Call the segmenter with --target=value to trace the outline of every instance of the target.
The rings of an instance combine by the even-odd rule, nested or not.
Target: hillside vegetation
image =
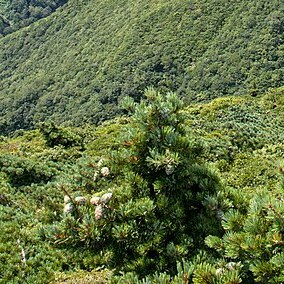
[[[127,0],[55,0],[0,0],[0,260],[0,283],[114,283],[189,284],[284,283],[284,204],[283,200],[284,178],[284,61],[284,6],[280,0],[235,0]]]
[[[193,104],[185,108],[175,95],[169,94],[164,98],[151,89],[146,92],[147,101],[137,104],[128,99],[122,104],[133,112],[131,116],[124,116],[105,123],[98,127],[72,128],[63,128],[50,123],[41,124],[36,131],[18,131],[10,138],[2,136],[0,144],[0,263],[0,283],[39,283],[143,283],[162,283],[283,283],[283,203],[281,179],[283,152],[283,125],[284,91],[281,87],[256,98],[250,96],[218,98],[209,103]]]
[[[0,39],[0,76],[1,80],[0,93],[0,132],[6,134],[22,128],[27,129],[34,128],[36,123],[51,119],[60,124],[77,126],[87,123],[96,124],[113,117],[118,113],[117,104],[125,95],[140,99],[146,87],[153,86],[161,91],[175,91],[189,101],[208,101],[214,98],[229,95],[243,95],[249,93],[254,96],[270,88],[283,85],[283,53],[284,9],[281,0],[266,1],[262,0],[244,1],[206,0],[147,0],[143,1],[105,0],[92,0],[86,1],[72,0],[47,17],[14,32]]]
[[[4,36],[25,26],[27,26],[39,19],[46,17],[56,10],[59,7],[66,3],[66,0],[33,0],[29,1],[23,0],[0,0],[0,35]]]

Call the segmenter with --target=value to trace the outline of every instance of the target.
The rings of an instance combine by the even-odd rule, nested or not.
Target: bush
[[[42,123],[39,125],[39,129],[42,135],[43,135],[46,142],[47,146],[52,147],[58,146],[61,145],[67,148],[75,146],[79,146],[83,147],[83,138],[70,129],[57,126],[52,122],[48,123]]]
[[[50,162],[47,164],[42,163],[33,161],[28,158],[20,157],[11,154],[7,154],[0,157],[0,163],[1,171],[5,173],[7,176],[12,186],[18,186],[29,185],[33,183],[46,183],[51,180],[53,176],[57,173],[56,166],[57,165]]]

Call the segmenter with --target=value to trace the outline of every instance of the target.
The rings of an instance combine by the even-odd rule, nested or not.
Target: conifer
[[[183,103],[176,94],[170,93],[163,95],[152,89],[148,89],[145,94],[146,99],[140,103],[136,103],[128,97],[125,101],[127,109],[132,111],[129,124],[125,129],[121,138],[121,148],[116,151],[112,151],[108,160],[111,164],[100,169],[102,176],[111,174],[117,177],[112,182],[111,192],[103,188],[92,197],[89,202],[80,208],[80,216],[75,216],[76,223],[63,222],[62,231],[67,232],[65,244],[74,244],[83,245],[101,250],[100,255],[104,255],[103,251],[107,249],[111,251],[111,260],[107,260],[119,270],[128,271],[134,271],[141,276],[149,274],[153,272],[166,270],[172,274],[176,274],[176,263],[186,257],[190,259],[203,245],[204,237],[211,233],[219,233],[220,221],[212,212],[218,210],[217,192],[222,188],[217,176],[203,164],[198,157],[202,148],[196,139],[186,135],[185,122],[186,117],[183,110]],[[103,179],[99,186],[108,186],[109,180]]]

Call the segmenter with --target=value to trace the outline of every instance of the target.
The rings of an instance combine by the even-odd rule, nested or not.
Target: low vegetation
[[[144,102],[138,103],[127,97],[122,103],[124,115],[95,128],[87,125],[84,129],[69,128],[50,123],[41,124],[34,131],[16,131],[12,137],[2,136],[0,144],[0,217],[2,221],[0,225],[0,283],[35,283],[261,283],[283,283],[283,203],[282,196],[283,120],[283,88],[271,90],[262,96],[226,97],[185,107],[175,94],[170,93],[162,95],[152,89],[146,90]]]

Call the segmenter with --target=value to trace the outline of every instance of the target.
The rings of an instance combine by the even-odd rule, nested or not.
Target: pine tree
[[[270,190],[264,189],[254,192],[252,198],[248,194],[244,194],[248,204],[246,210],[235,208],[230,210],[224,215],[222,223],[225,233],[221,239],[215,236],[207,237],[206,242],[209,247],[216,249],[220,257],[220,261],[215,261],[215,268],[220,269],[226,267],[222,271],[223,277],[230,271],[235,271],[243,279],[242,283],[283,283],[284,277],[284,220],[283,216],[284,212],[283,199],[282,195],[284,187],[284,182],[278,191],[271,192]],[[282,166],[279,171],[282,173]]]
[[[200,162],[198,155],[202,149],[196,139],[192,138],[185,126],[185,116],[183,103],[175,94],[169,93],[164,96],[149,88],[145,95],[146,99],[138,104],[129,98],[125,99],[124,104],[132,113],[121,140],[121,148],[111,153],[107,160],[109,164],[103,167],[108,167],[108,178],[102,175],[101,163],[97,162],[96,179],[104,179],[105,185],[101,182],[93,198],[83,206],[74,204],[76,210],[64,219],[60,226],[55,232],[55,242],[58,243],[91,247],[99,252],[100,258],[96,264],[108,263],[123,271],[134,271],[140,275],[145,275],[158,271],[167,271],[171,274],[176,274],[176,262],[193,256],[199,250],[204,247],[203,243],[205,235],[220,233],[220,206],[218,199],[218,193],[222,188],[217,176]],[[106,194],[110,197],[107,204],[101,202]]]

